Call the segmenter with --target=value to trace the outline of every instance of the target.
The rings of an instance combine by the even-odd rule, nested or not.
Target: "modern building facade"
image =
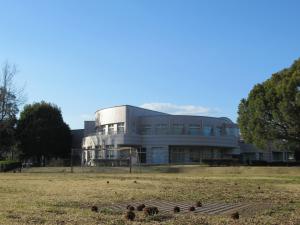
[[[135,163],[147,164],[188,163],[200,163],[206,160],[223,160],[238,159],[242,162],[247,164],[258,161],[265,162],[287,162],[294,161],[294,156],[293,152],[287,151],[278,151],[273,147],[263,150],[257,148],[251,144],[247,144],[241,139],[237,125],[227,118],[223,117],[219,118],[214,117],[179,115],[172,115],[128,105],[123,105],[95,111],[95,121],[84,121],[84,129],[80,131],[81,137],[83,134],[82,145],[82,164],[89,165],[95,165],[100,161],[128,160],[130,158]],[[76,140],[76,149],[78,144]]]
[[[83,154],[83,164],[92,165],[98,160],[117,159],[124,157],[123,150],[129,150],[137,153],[134,158],[134,162],[145,164],[187,163],[200,163],[206,159],[230,159],[235,158],[240,155],[239,142],[239,131],[237,125],[227,118],[223,117],[219,118],[213,117],[198,116],[178,115],[172,115],[164,113],[127,105],[113,107],[99,110],[95,114],[95,121],[85,121],[84,137],[82,142]]]

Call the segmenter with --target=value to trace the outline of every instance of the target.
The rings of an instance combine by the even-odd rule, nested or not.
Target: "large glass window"
[[[125,132],[124,123],[118,123],[117,126],[117,133],[119,134],[123,134]]]
[[[233,136],[238,137],[239,133],[239,129],[237,128],[226,128],[226,134],[230,136]]]
[[[146,163],[146,148],[139,148],[138,151],[139,162],[142,163]]]
[[[167,134],[168,133],[168,129],[167,124],[156,124],[155,127],[155,133],[158,134]]]
[[[172,127],[172,134],[184,134],[184,124],[173,124]]]
[[[189,127],[189,134],[194,135],[201,135],[201,126],[198,124],[190,124]]]
[[[189,149],[189,161],[192,162],[199,162],[200,160],[200,150],[196,149]]]
[[[273,160],[276,161],[282,161],[283,159],[283,152],[272,152]]]
[[[173,148],[171,151],[170,159],[172,163],[176,163],[185,162],[185,149],[183,148]]]
[[[114,134],[114,124],[109,124],[108,127],[108,134]]]
[[[151,159],[152,163],[156,164],[160,164],[165,163],[165,158],[166,156],[162,153],[164,152],[164,148],[162,147],[152,147],[151,150]]]
[[[222,134],[222,129],[220,127],[216,127],[214,130],[215,136],[221,136]]]
[[[152,133],[152,129],[151,125],[141,125],[141,134],[148,135]]]
[[[203,135],[206,136],[211,136],[213,134],[213,130],[211,126],[204,126],[203,129]]]

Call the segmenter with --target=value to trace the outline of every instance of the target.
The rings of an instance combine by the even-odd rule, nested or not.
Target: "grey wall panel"
[[[184,145],[205,146],[226,147],[234,148],[238,147],[238,143],[237,138],[233,136],[229,136],[223,137],[222,136],[218,137],[211,136],[211,137],[198,136],[188,135],[143,135],[142,137],[142,141],[143,145],[149,145],[153,144],[160,145]]]
[[[95,133],[95,121],[84,121],[84,135],[85,137],[91,135]]]

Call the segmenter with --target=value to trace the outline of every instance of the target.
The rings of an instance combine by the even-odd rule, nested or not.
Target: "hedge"
[[[20,168],[22,167],[21,162],[9,160],[5,161],[0,161],[0,172],[4,172],[15,169]]]

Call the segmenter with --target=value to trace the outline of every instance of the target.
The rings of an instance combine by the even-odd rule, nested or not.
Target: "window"
[[[274,161],[282,161],[283,159],[283,152],[272,152],[273,160]]]
[[[116,151],[112,150],[107,151],[109,152],[109,158],[112,159],[115,157],[115,152]]]
[[[151,132],[152,128],[151,125],[142,125],[141,128],[141,134],[147,135],[153,133]]]
[[[184,124],[173,124],[172,127],[172,134],[184,134]]]
[[[196,149],[189,149],[189,161],[192,162],[199,162],[200,160],[200,150]]]
[[[155,127],[155,134],[166,134],[168,133],[168,129],[167,124],[156,124]]]
[[[115,154],[115,146],[113,145],[106,145],[106,150],[105,148],[106,152],[105,150],[106,154],[106,158],[110,159],[113,158],[114,158]]]
[[[190,124],[189,127],[189,134],[194,135],[201,135],[201,126],[198,124]]]
[[[125,132],[124,123],[118,123],[117,126],[117,133],[119,134],[123,134]]]
[[[146,163],[146,148],[139,148],[138,151],[139,162],[142,163]]]
[[[220,127],[216,127],[215,130],[215,136],[221,136],[222,132],[221,128]]]
[[[238,137],[239,132],[238,128],[226,128],[226,134],[230,136],[233,136]]]
[[[211,136],[213,134],[213,130],[211,126],[204,126],[203,129],[203,135],[206,136]]]
[[[152,147],[151,150],[151,159],[152,163],[157,164],[161,164],[166,162],[166,155],[164,153],[164,148],[162,147]]]
[[[170,161],[173,163],[176,163],[185,162],[185,149],[183,148],[176,148],[178,147],[174,148],[171,151],[170,157]]]
[[[106,134],[105,129],[105,125],[101,125],[99,129],[100,134],[105,135]]]
[[[109,124],[108,127],[108,134],[114,134],[114,124]]]
[[[287,152],[287,160],[294,160],[295,158],[294,157],[294,153],[291,152]]]

